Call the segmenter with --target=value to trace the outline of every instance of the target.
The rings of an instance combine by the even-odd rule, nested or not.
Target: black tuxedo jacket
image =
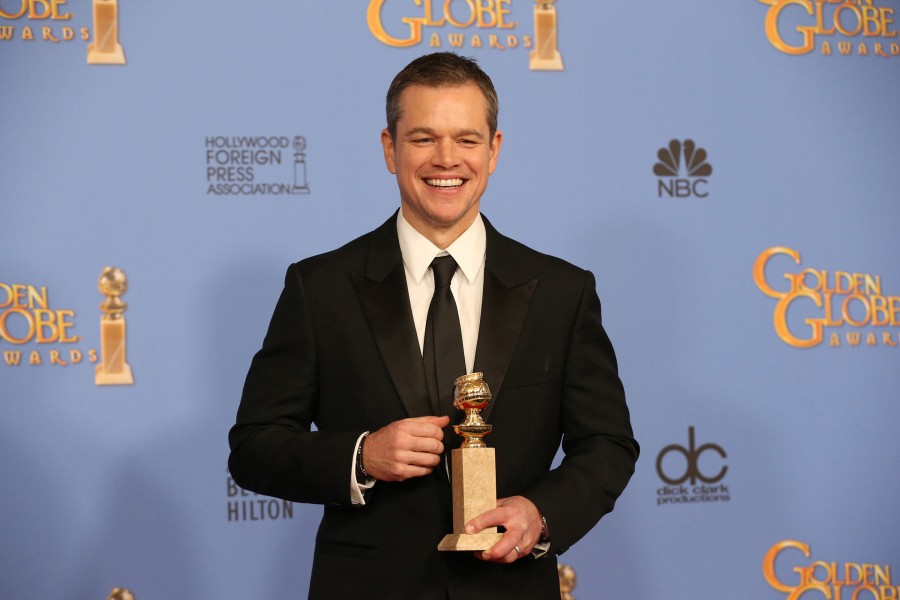
[[[483,416],[494,428],[486,442],[496,449],[498,498],[521,494],[530,499],[547,519],[551,534],[551,555],[540,559],[525,557],[510,565],[484,563],[467,552],[438,552],[435,546],[452,528],[450,486],[444,469],[399,483],[377,482],[363,507],[350,505],[350,482],[355,442],[362,432],[376,430],[396,420],[433,414],[410,306],[394,215],[384,225],[337,250],[291,265],[262,348],[253,359],[230,440],[232,478],[245,489],[298,502],[324,504],[324,515],[317,534],[310,598],[392,598],[418,600],[456,598],[558,598],[559,591],[554,556],[581,538],[609,511],[631,477],[638,454],[613,350],[601,324],[601,310],[592,273],[532,250],[498,233],[485,219],[487,242],[483,303],[474,369],[483,372],[495,398]],[[561,441],[565,456],[561,466],[550,468]],[[444,447],[458,447],[460,439],[451,433]]]

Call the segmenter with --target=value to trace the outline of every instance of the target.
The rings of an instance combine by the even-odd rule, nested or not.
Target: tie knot
[[[450,254],[437,257],[432,261],[431,266],[433,271],[436,289],[449,286],[457,267],[457,263]]]

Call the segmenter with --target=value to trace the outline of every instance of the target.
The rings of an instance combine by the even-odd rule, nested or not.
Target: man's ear
[[[498,129],[495,133],[490,146],[490,151],[489,174],[493,174],[495,170],[502,142],[502,132]]]
[[[387,129],[383,129],[381,135],[381,140],[383,148],[385,164],[390,173],[396,174],[396,170],[394,156],[394,141]]]

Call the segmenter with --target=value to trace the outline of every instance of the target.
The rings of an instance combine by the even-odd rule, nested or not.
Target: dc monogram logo
[[[709,484],[716,483],[722,480],[727,472],[728,466],[723,464],[718,472],[714,474],[703,473],[700,469],[700,458],[703,454],[711,451],[723,459],[727,458],[727,454],[721,446],[711,443],[707,443],[696,448],[694,427],[689,427],[689,433],[688,448],[677,444],[671,444],[662,449],[656,460],[656,469],[660,479],[670,485],[676,486],[684,483],[689,480],[691,485],[696,485],[697,481]],[[684,456],[686,464],[685,472],[671,473],[671,463],[669,467],[669,472],[664,471],[663,464],[667,456],[673,452]]]

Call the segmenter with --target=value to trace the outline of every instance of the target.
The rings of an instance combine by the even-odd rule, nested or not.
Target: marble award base
[[[130,365],[125,364],[120,372],[111,372],[103,371],[103,365],[97,365],[95,368],[95,385],[130,385],[134,384],[134,379]]]
[[[553,51],[549,56],[541,56],[536,52],[532,52],[529,63],[529,70],[560,71],[565,70],[561,54],[557,51]]]
[[[496,485],[495,452],[494,448],[459,448],[451,451],[452,473],[453,526],[453,533],[445,536],[437,547],[440,551],[468,551],[485,550],[493,546],[502,536],[495,527],[487,528],[475,534],[464,534],[466,522],[490,509],[496,508]]]
[[[116,43],[112,50],[104,50],[99,47],[99,44],[93,43],[88,45],[87,60],[88,64],[126,64],[126,60],[124,55],[124,51],[121,45]]]
[[[101,318],[100,330],[101,338],[101,363],[95,366],[95,385],[129,385],[135,383],[130,365],[126,362],[126,327],[124,319],[109,319]]]

